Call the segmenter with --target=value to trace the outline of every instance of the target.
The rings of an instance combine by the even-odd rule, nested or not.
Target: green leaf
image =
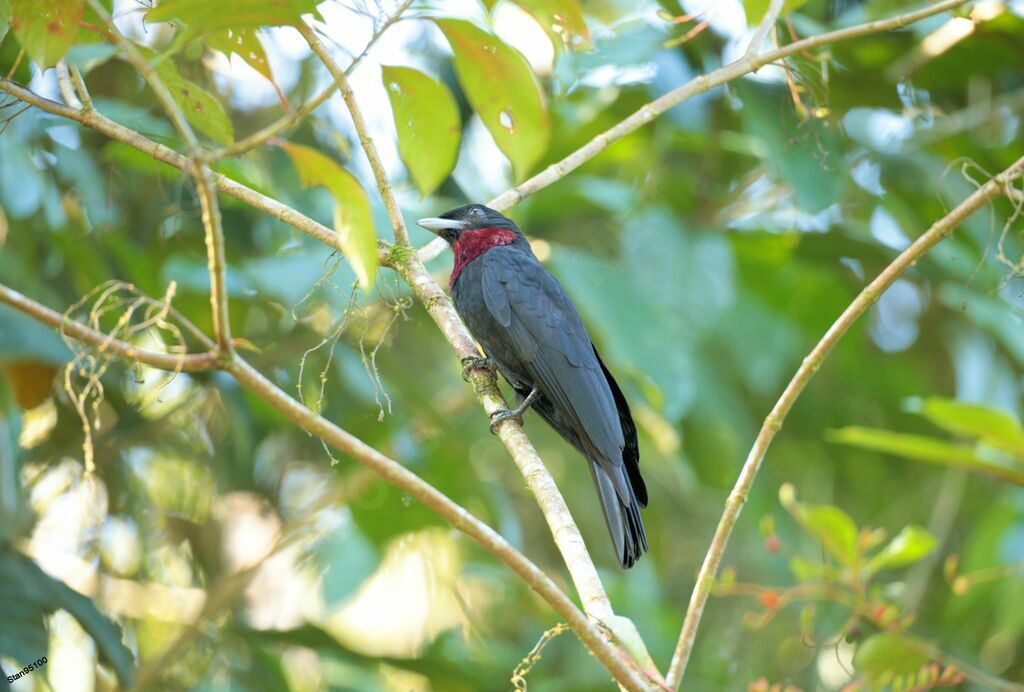
[[[456,73],[469,102],[491,134],[498,146],[511,162],[516,179],[522,180],[545,152],[550,134],[549,120],[539,85],[526,59],[519,53],[496,37],[463,20],[453,19],[434,19],[436,23],[445,35],[455,54],[454,63]]]
[[[123,644],[120,627],[99,612],[93,601],[46,574],[33,561],[16,552],[6,550],[0,553],[0,602],[5,603],[4,627],[0,628],[0,652],[22,662],[34,660],[47,652],[48,640],[43,621],[44,616],[59,609],[68,611],[95,641],[101,659],[113,667],[123,688],[132,687],[134,674],[134,661],[131,651]]]
[[[183,26],[175,42],[185,42],[199,36],[231,30],[237,31],[244,28],[293,25],[298,22],[303,14],[316,13],[317,0],[222,0],[215,2],[208,0],[163,0],[159,5],[146,13],[146,20],[150,22],[176,22]]]
[[[11,25],[17,38],[30,58],[42,68],[51,67],[61,58],[75,42],[84,8],[84,0],[11,0],[11,9],[13,13]]]
[[[458,155],[461,127],[457,104],[447,87],[415,69],[396,66],[382,66],[382,79],[391,102],[398,138],[399,152],[421,194],[425,196],[437,188],[452,170]]]
[[[934,424],[955,435],[978,438],[985,443],[1024,458],[1024,432],[1016,420],[1002,411],[979,405],[965,403],[938,397],[932,397],[924,400],[920,413]]]
[[[880,633],[867,638],[858,648],[854,656],[854,666],[860,672],[873,677],[889,674],[894,675],[914,672],[929,662],[929,658],[918,650],[909,639],[894,634]]]
[[[770,0],[744,0],[743,4],[747,17],[748,25],[753,26],[757,26],[764,17],[770,4]],[[808,0],[785,0],[780,15],[797,10],[808,2]]]
[[[857,527],[851,518],[841,509],[830,505],[804,506],[799,506],[797,518],[807,531],[819,541],[830,553],[844,564],[848,565],[853,564],[857,556]]]
[[[0,0],[0,42],[2,42],[9,28],[12,15],[10,0]]]
[[[356,179],[331,158],[310,147],[284,142],[281,145],[289,155],[297,169],[304,186],[324,186],[335,199],[334,223],[340,248],[351,264],[363,288],[368,289],[373,285],[379,264],[377,242],[368,199],[363,189]]]
[[[257,35],[257,29],[249,27],[230,28],[208,33],[205,37],[206,43],[213,49],[224,53],[229,56],[233,53],[236,54],[250,66],[269,81],[273,83],[274,79],[265,50]]]
[[[937,539],[930,532],[916,525],[911,525],[906,527],[886,545],[884,549],[870,559],[867,566],[867,571],[872,574],[882,569],[903,567],[915,563],[934,550],[937,544]]]
[[[220,103],[215,97],[191,81],[181,76],[171,59],[163,58],[156,61],[155,70],[157,75],[170,92],[175,101],[181,109],[186,119],[193,127],[220,144],[229,145],[233,140],[233,126]],[[150,50],[139,48],[146,58],[152,60],[155,54]]]
[[[834,572],[834,568],[820,562],[810,560],[801,556],[794,556],[789,563],[789,568],[792,574],[800,581],[809,581],[829,578]]]
[[[972,447],[948,442],[930,437],[855,426],[848,426],[837,430],[827,431],[826,437],[829,441],[891,454],[922,462],[963,469],[997,478],[1024,486],[1024,466],[1017,464],[1003,464],[984,458]]]
[[[560,45],[572,46],[575,42],[588,46],[591,38],[578,0],[514,0],[516,4],[533,16],[549,36],[556,47]]]

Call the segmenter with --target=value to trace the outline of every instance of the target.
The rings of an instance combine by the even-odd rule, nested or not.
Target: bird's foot
[[[505,420],[514,419],[518,421],[522,424],[522,417],[526,410],[538,396],[538,391],[535,387],[517,408],[511,409],[505,409],[496,411],[490,415],[491,421],[489,428],[492,434],[497,434],[497,426]]]
[[[485,369],[491,372],[493,376],[496,372],[496,366],[493,360],[487,357],[469,357],[462,360],[462,378],[468,382],[470,375],[470,371],[476,369]]]

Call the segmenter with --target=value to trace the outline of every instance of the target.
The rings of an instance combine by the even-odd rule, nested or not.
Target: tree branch
[[[85,107],[79,110],[48,99],[10,80],[0,77],[0,89],[13,96],[46,112],[76,121],[87,127],[128,145],[148,155],[154,159],[192,175],[193,164],[190,159],[161,144],[147,138],[135,131],[107,118],[95,110]],[[290,207],[221,174],[212,173],[214,184],[220,192],[252,206],[333,248],[339,245],[334,231]]]
[[[767,417],[748,455],[734,487],[727,499],[723,513],[697,578],[666,681],[675,690],[684,674],[701,618],[728,541],[769,446],[780,429],[786,416],[825,358],[859,317],[872,306],[897,278],[929,250],[939,243],[972,214],[1008,189],[1011,181],[1024,175],[1024,157],[978,189],[945,216],[937,221],[883,270],[842,313],[804,360]]]
[[[211,286],[210,296],[212,313],[213,332],[220,351],[227,355],[233,353],[228,311],[228,297],[226,285],[226,264],[222,221],[212,174],[201,155],[201,147],[183,112],[152,66],[141,54],[134,44],[119,33],[109,14],[98,0],[88,0],[99,19],[107,25],[109,35],[129,61],[148,83],[167,114],[174,128],[185,141],[192,164],[190,172],[195,181],[201,207]]]
[[[320,59],[334,78],[349,112],[363,149],[368,159],[376,180],[377,185],[389,216],[397,245],[409,245],[409,237],[400,208],[375,145],[369,134],[363,116],[347,78],[345,71],[341,69],[312,28],[304,22],[300,22],[296,27],[313,51]]]
[[[784,4],[783,0],[772,0],[764,16],[758,26],[753,37],[744,54],[744,58],[753,59],[760,53],[761,47],[767,34],[770,29],[776,22]]]
[[[506,191],[486,204],[500,211],[518,203],[530,195],[556,182],[606,149],[614,142],[630,134],[681,102],[757,70],[763,66],[797,53],[829,44],[901,28],[926,18],[964,5],[968,0],[946,0],[916,11],[807,38],[755,56],[748,54],[736,61],[704,75],[695,78],[643,106],[624,120],[600,134],[572,153],[521,184]],[[418,250],[421,261],[428,262],[440,255],[446,248],[445,242],[438,237]]]
[[[209,162],[224,158],[240,155],[265,144],[280,133],[297,125],[330,98],[338,88],[337,82],[333,81],[326,88],[299,108],[287,114],[260,130],[223,148],[209,153],[204,159]],[[350,76],[387,29],[402,19],[402,14],[412,5],[412,0],[405,0],[402,4],[378,26],[360,54],[356,56],[344,71],[345,76]]]
[[[467,534],[509,567],[562,617],[591,652],[621,685],[631,690],[641,690],[647,687],[642,677],[627,662],[627,658],[603,638],[600,632],[587,618],[539,568],[492,529],[431,485],[396,462],[307,408],[280,390],[242,359],[236,358],[227,368],[240,384],[308,432],[322,439],[340,451],[365,464],[387,480],[400,487],[450,523],[455,528]]]
[[[621,685],[630,690],[643,690],[647,685],[621,653],[606,641],[586,617],[546,574],[489,526],[421,478],[359,439],[304,406],[268,380],[237,354],[227,363],[219,353],[175,355],[145,351],[68,318],[5,286],[0,283],[0,301],[69,336],[126,359],[167,370],[197,371],[222,369],[230,374],[244,387],[303,429],[368,467],[389,482],[399,487],[474,540],[511,569],[564,619],[591,652]]]
[[[198,372],[218,369],[219,355],[215,352],[196,354],[168,354],[140,349],[131,344],[89,327],[49,308],[0,283],[0,301],[69,337],[96,347],[99,352],[111,354],[156,368],[171,371]]]

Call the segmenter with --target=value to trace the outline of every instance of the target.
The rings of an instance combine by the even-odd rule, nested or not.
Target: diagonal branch
[[[194,166],[191,160],[166,146],[149,139],[135,131],[107,118],[94,109],[82,97],[83,109],[77,109],[48,99],[10,80],[0,77],[0,90],[42,110],[74,121],[143,152],[154,159],[192,175]],[[337,237],[333,230],[278,201],[219,173],[212,173],[213,181],[218,191],[258,209],[333,248],[337,247]]]
[[[205,157],[209,161],[240,155],[265,144],[283,131],[292,128],[303,120],[324,103],[334,94],[338,87],[337,83],[333,81],[326,88],[306,103],[260,130],[224,148],[212,152]],[[401,20],[403,14],[412,4],[412,0],[405,0],[376,27],[373,34],[360,54],[356,56],[344,71],[345,76],[350,76],[388,28]]]
[[[788,413],[823,361],[859,317],[870,308],[895,280],[929,250],[950,235],[952,231],[978,210],[1008,189],[1011,181],[1024,176],[1024,156],[1015,163],[974,192],[945,216],[937,221],[883,270],[848,306],[807,356],[765,420],[726,503],[725,508],[697,578],[666,681],[675,690],[684,674],[701,618],[730,536],[768,449]]]
[[[109,335],[91,328],[43,305],[0,283],[0,302],[8,305],[67,336],[96,347],[101,352],[106,352],[136,362],[160,369],[171,371],[198,372],[217,369],[219,365],[219,355],[215,352],[192,354],[182,354],[164,353],[140,349],[130,343],[114,338]]]
[[[756,55],[747,54],[738,60],[706,74],[697,77],[643,106],[625,119],[597,136],[575,151],[524,182],[506,191],[486,204],[501,211],[556,182],[609,147],[614,142],[632,133],[679,103],[757,70],[761,67],[798,53],[825,45],[901,28],[926,18],[964,5],[968,0],[945,0],[919,10],[814,36]],[[445,251],[445,241],[436,239],[419,249],[420,260],[427,263]]]
[[[364,122],[354,95],[344,74],[310,26],[303,24],[297,28],[338,83],[363,147],[372,165],[380,193],[393,223],[397,244],[389,254],[393,266],[414,290],[461,360],[479,356],[476,344],[456,312],[450,300],[413,252],[408,250],[408,236],[397,200]],[[556,484],[519,424],[510,420],[500,425],[499,434],[535,496],[549,525],[554,539],[561,552],[588,615],[610,626],[613,622],[613,611],[598,574],[580,533]],[[472,379],[477,396],[488,415],[507,407],[492,375],[478,372]]]

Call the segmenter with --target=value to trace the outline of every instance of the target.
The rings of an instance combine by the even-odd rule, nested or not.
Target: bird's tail
[[[624,569],[629,569],[648,549],[646,534],[640,515],[638,503],[624,467],[617,468],[609,472],[592,460],[589,465],[597,488],[600,502],[612,539],[618,560]],[[617,474],[619,478],[613,478],[612,474]]]

